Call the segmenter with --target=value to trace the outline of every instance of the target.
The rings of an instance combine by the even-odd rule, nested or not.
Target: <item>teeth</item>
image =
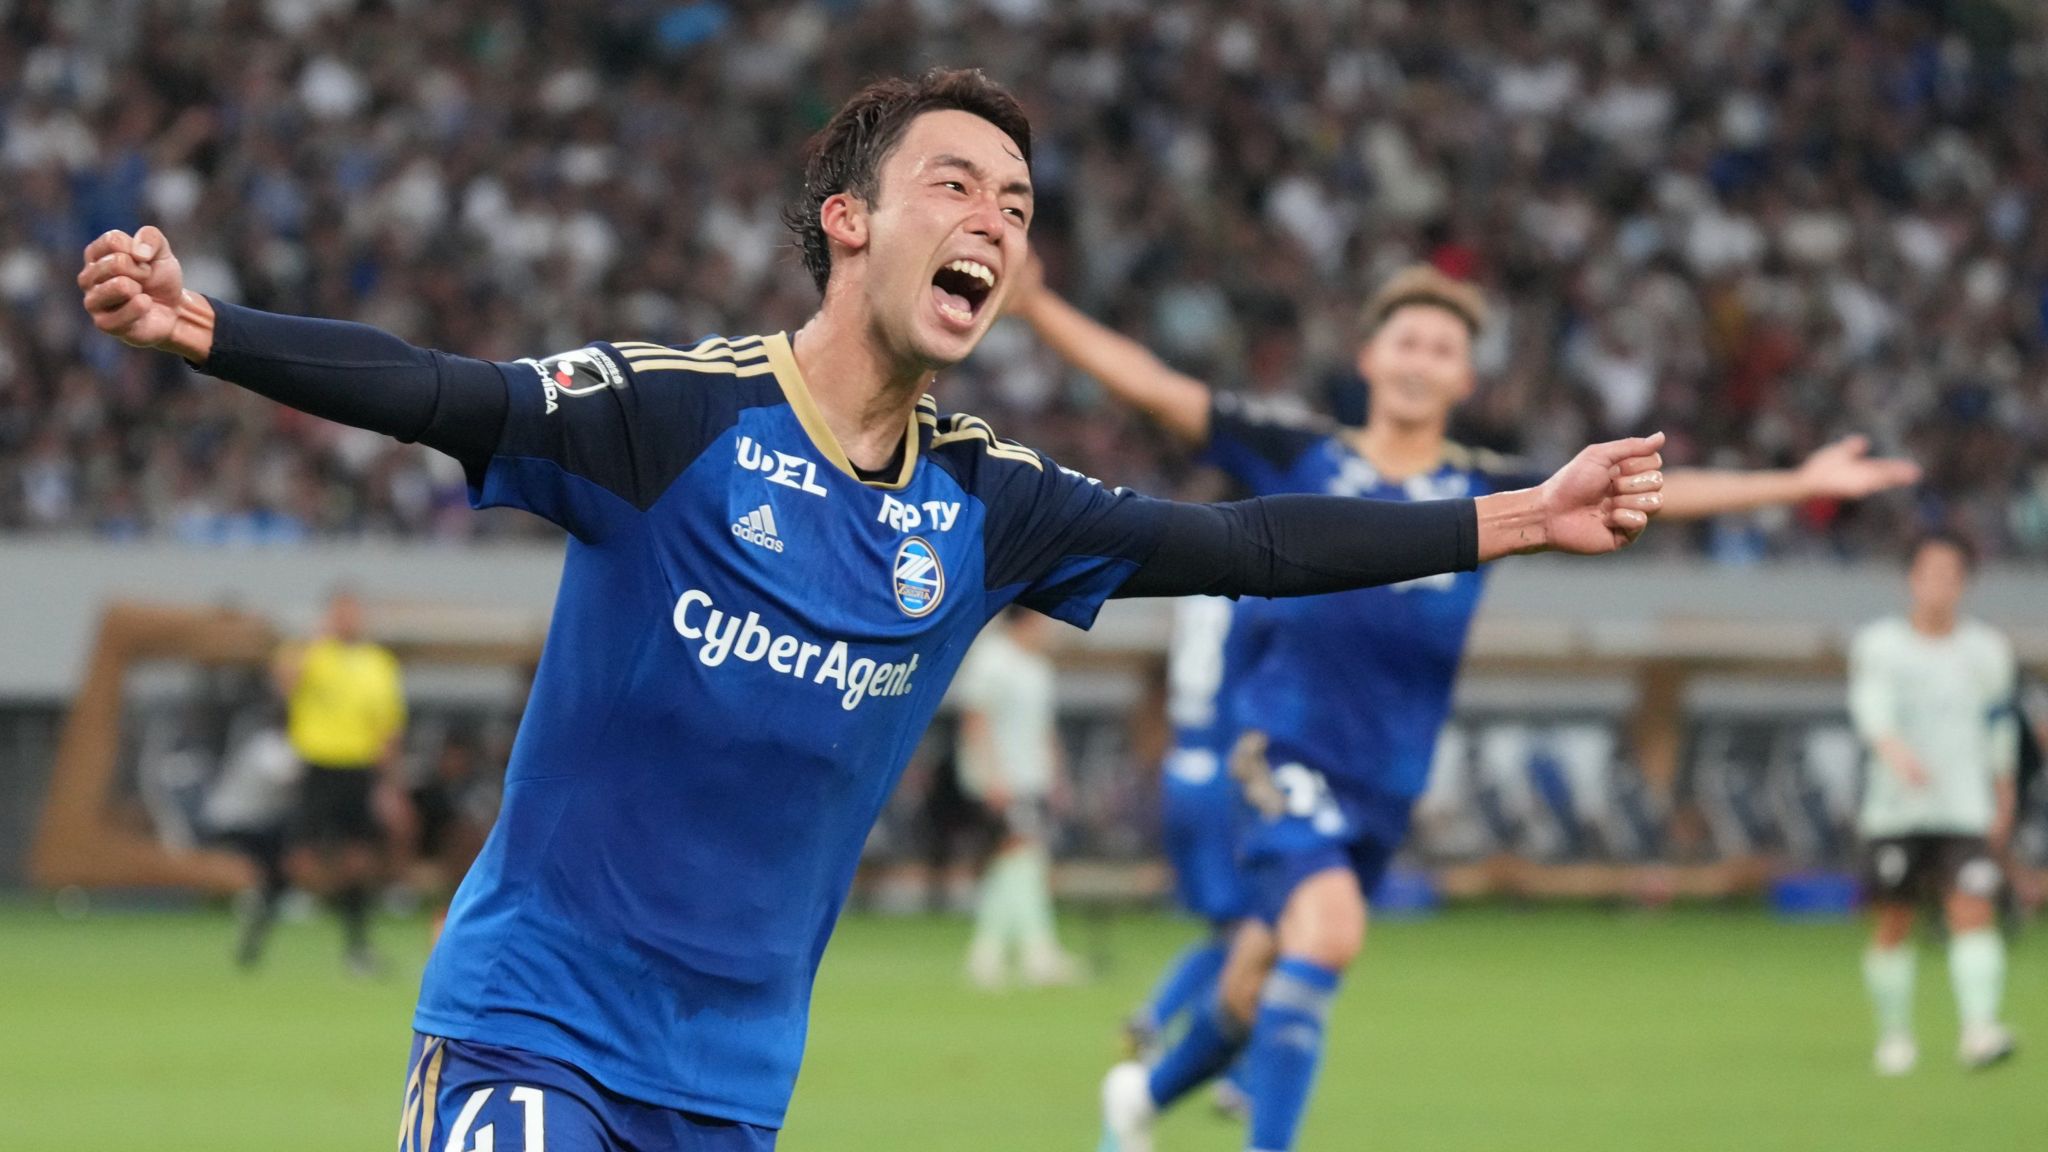
[[[986,287],[993,288],[997,279],[993,271],[980,262],[968,259],[960,259],[951,262],[944,267],[950,270],[972,276],[983,282]]]

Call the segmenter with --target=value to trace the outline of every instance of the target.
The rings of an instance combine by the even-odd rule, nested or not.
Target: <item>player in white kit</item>
[[[1934,533],[1914,545],[1909,572],[1910,612],[1869,623],[1856,636],[1851,650],[1849,704],[1856,730],[1871,751],[1859,829],[1865,844],[1865,880],[1877,916],[1872,944],[1864,959],[1864,975],[1880,1029],[1874,1064],[1882,1075],[1903,1075],[1918,1061],[1911,1020],[1915,959],[1909,938],[1920,899],[1940,895],[1949,931],[1948,964],[1962,1026],[1958,1057],[1969,1068],[1990,1067],[2014,1053],[2014,1039],[1998,1018],[2006,967],[2004,943],[1995,926],[1995,901],[2001,885],[2000,856],[2014,824],[2018,722],[2014,710],[2016,660],[2006,637],[1957,611],[1974,566],[1974,552],[1962,537]]]
[[[1050,828],[1055,801],[1063,792],[1064,758],[1055,724],[1055,669],[1047,653],[1052,621],[1040,614],[1012,610],[976,640],[952,689],[961,714],[959,760],[963,787],[993,815],[1001,827],[999,843],[984,875],[967,965],[971,980],[988,989],[1007,984],[1013,955],[1024,983],[1036,985],[1072,983],[1080,976],[1079,963],[1058,946],[1050,881]]]

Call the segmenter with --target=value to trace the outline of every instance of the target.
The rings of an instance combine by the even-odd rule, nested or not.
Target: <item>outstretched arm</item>
[[[1542,550],[1599,555],[1633,543],[1662,504],[1661,434],[1589,446],[1558,472],[1534,487],[1471,499],[1412,502],[1291,494],[1220,504],[1175,503],[1112,488],[1039,457],[990,459],[977,473],[976,493],[989,513],[984,525],[984,579],[993,609],[1012,602],[1085,628],[1111,597],[1212,595],[1282,597],[1338,592],[1465,570],[1501,556]]]
[[[1118,597],[1210,595],[1292,596],[1328,593],[1468,569],[1502,556],[1547,551],[1593,555],[1618,550],[1637,538],[1661,505],[1661,434],[1591,446],[1539,487],[1464,500],[1388,502],[1329,496],[1286,495],[1222,504],[1162,504],[1157,546],[1115,593]]]
[[[110,231],[88,245],[77,281],[96,327],[128,344],[175,353],[203,371],[314,415],[427,445],[450,454],[478,476],[497,444],[507,410],[504,378],[492,363],[419,348],[367,325],[273,314],[219,303],[185,289],[178,260],[160,230],[148,225],[134,235]]]
[[[1919,481],[1921,468],[1910,460],[1868,457],[1869,443],[1864,436],[1849,436],[1818,449],[1796,469],[1759,470],[1681,469],[1668,473],[1662,515],[1674,519],[1697,519],[1733,512],[1814,499],[1855,500]]]
[[[1033,259],[1024,274],[1028,279],[1018,285],[1009,309],[1029,322],[1039,337],[1065,361],[1098,380],[1119,403],[1142,411],[1187,446],[1200,447],[1208,442],[1211,389],[1202,382],[1175,370],[1142,345],[1094,320],[1044,286],[1040,266]]]

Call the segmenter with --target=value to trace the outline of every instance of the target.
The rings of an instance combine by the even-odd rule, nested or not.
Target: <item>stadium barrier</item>
[[[1802,849],[1791,834],[1745,831],[1742,809],[1775,802],[1758,794],[1710,795],[1686,764],[1701,754],[1700,688],[1715,681],[1759,684],[1774,699],[1803,683],[1816,701],[1838,698],[1846,628],[1823,622],[1750,622],[1679,615],[1645,619],[1546,620],[1490,614],[1476,628],[1459,715],[1443,758],[1482,761],[1502,733],[1541,745],[1562,738],[1543,726],[1615,735],[1590,755],[1621,765],[1656,831],[1632,847],[1621,833],[1602,832],[1595,850],[1576,846],[1583,824],[1567,785],[1562,799],[1541,794],[1554,771],[1521,796],[1513,833],[1472,849],[1431,834],[1431,796],[1424,800],[1419,838],[1436,887],[1443,896],[1660,900],[1755,893],[1787,871],[1841,862],[1840,828],[1819,830],[1832,847]],[[268,616],[250,611],[119,602],[105,608],[61,733],[31,852],[30,878],[37,887],[172,888],[224,893],[247,883],[241,859],[162,835],[123,790],[134,682],[152,665],[261,670],[284,630]],[[429,670],[489,670],[496,686],[470,695],[515,712],[539,655],[541,632],[532,612],[488,605],[383,600],[373,603],[371,629],[397,652],[416,685]],[[1163,640],[1128,612],[1093,636],[1074,633],[1060,655],[1069,705],[1084,700],[1069,740],[1091,748],[1100,774],[1129,777],[1132,764],[1157,762],[1143,747],[1158,739],[1130,734],[1131,717],[1147,715],[1143,687],[1161,676]],[[1092,905],[1144,901],[1165,894],[1167,874],[1128,838],[1106,848],[1100,842],[1059,870],[1063,892]],[[2029,624],[2013,630],[2023,660],[2036,674],[2048,672],[2048,626]],[[887,850],[864,872],[864,890],[903,875],[905,851]],[[1767,746],[1732,738],[1720,755],[1739,764],[1772,759]],[[1114,817],[1126,829],[1149,814],[1126,803]],[[1457,781],[1461,765],[1439,763],[1439,781]],[[1468,795],[1447,802],[1469,810],[1486,807]]]

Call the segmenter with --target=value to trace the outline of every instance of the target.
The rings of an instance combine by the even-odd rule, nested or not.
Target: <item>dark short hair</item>
[[[1960,530],[1944,526],[1923,530],[1913,540],[1907,554],[1908,564],[1916,561],[1922,552],[1929,547],[1947,547],[1952,549],[1961,557],[1966,573],[1974,574],[1978,567],[1980,554],[1975,542]]]
[[[799,198],[782,212],[785,225],[796,234],[803,262],[822,293],[829,278],[832,254],[822,224],[822,204],[833,195],[849,192],[872,206],[878,196],[880,167],[915,117],[932,110],[961,110],[988,121],[1015,141],[1028,167],[1031,157],[1031,128],[1022,107],[1010,93],[978,69],[932,69],[916,80],[893,78],[871,83],[852,96],[805,146],[804,181]]]

